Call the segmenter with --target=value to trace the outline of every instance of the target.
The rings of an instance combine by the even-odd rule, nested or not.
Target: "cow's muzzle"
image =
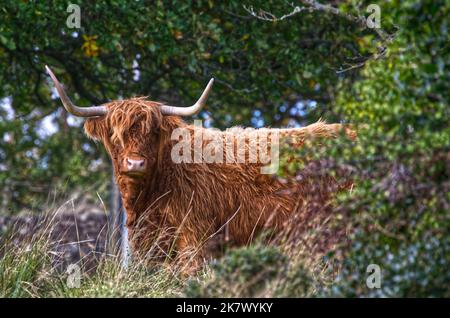
[[[123,161],[122,166],[122,170],[125,175],[132,177],[140,177],[144,175],[146,170],[146,165],[147,163],[145,159],[141,158],[125,158]]]

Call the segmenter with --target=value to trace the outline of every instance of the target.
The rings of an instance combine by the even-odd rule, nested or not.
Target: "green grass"
[[[151,270],[140,264],[131,264],[126,270],[117,258],[108,255],[101,259],[95,271],[88,273],[80,267],[80,279],[70,280],[76,275],[76,271],[64,272],[54,267],[51,260],[52,252],[49,244],[44,240],[40,240],[21,246],[15,246],[9,241],[2,244],[2,255],[0,259],[0,297],[171,297],[180,295],[183,283],[175,274],[166,269]],[[75,285],[78,280],[79,286]]]
[[[222,257],[208,262],[195,276],[187,277],[181,273],[181,268],[165,264],[157,267],[151,267],[140,261],[132,260],[125,269],[119,257],[107,254],[100,257],[94,271],[91,263],[83,260],[76,264],[79,269],[79,275],[56,263],[55,259],[61,260],[61,255],[56,253],[55,245],[60,244],[52,239],[59,209],[44,216],[34,232],[25,239],[23,231],[11,230],[5,233],[0,233],[0,297],[186,297],[312,297],[320,295],[320,291],[335,277],[335,269],[323,261],[322,254],[313,252],[316,246],[313,242],[320,236],[322,219],[318,218],[318,223],[313,222],[309,225],[315,231],[288,231],[286,235],[275,236],[272,245],[263,244],[264,234],[257,238],[250,246],[238,248],[229,248]],[[293,226],[304,219],[291,222]],[[315,214],[320,215],[324,213],[321,209]],[[105,247],[112,245],[105,241]]]
[[[24,239],[16,232],[10,230],[0,235],[0,297],[137,297],[173,297],[181,294],[183,282],[179,277],[178,273],[171,272],[169,268],[151,269],[138,262],[131,263],[127,269],[123,267],[118,257],[106,254],[100,258],[95,270],[91,268],[85,268],[82,261],[76,264],[79,270],[79,279],[70,279],[77,276],[76,270],[69,270],[54,262],[62,255],[56,254],[54,246],[59,242],[54,242],[50,239],[54,218],[45,218],[42,228]]]
[[[125,268],[118,257],[112,256],[101,257],[95,270],[85,271],[80,262],[80,279],[70,280],[76,275],[75,271],[61,270],[61,267],[55,267],[54,259],[55,253],[48,232],[52,227],[48,226],[45,231],[36,233],[28,240],[19,244],[14,239],[14,234],[4,234],[0,247],[0,297],[182,297],[310,297],[316,294],[317,286],[321,286],[328,275],[324,265],[300,255],[294,255],[282,252],[282,248],[258,243],[245,248],[231,249],[221,258],[208,263],[197,275],[187,278],[180,274],[174,267],[164,266],[157,268],[150,268],[142,263],[134,261]]]

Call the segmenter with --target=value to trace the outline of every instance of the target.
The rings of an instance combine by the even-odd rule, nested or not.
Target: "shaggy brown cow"
[[[195,270],[208,254],[205,246],[215,234],[226,231],[227,237],[236,245],[246,244],[263,229],[280,230],[287,218],[296,208],[300,199],[287,185],[272,177],[261,173],[262,159],[252,163],[199,163],[173,162],[173,150],[178,141],[171,137],[176,129],[183,128],[192,136],[198,132],[226,142],[234,142],[238,138],[244,136],[251,138],[263,134],[278,134],[282,137],[288,136],[300,145],[308,137],[335,137],[342,128],[339,124],[327,124],[319,122],[304,128],[284,129],[261,129],[257,130],[236,128],[225,131],[212,130],[187,124],[179,117],[196,114],[204,105],[212,85],[212,79],[197,103],[189,107],[175,107],[139,98],[111,102],[104,105],[85,108],[74,106],[51,70],[47,68],[65,108],[74,115],[88,117],[84,127],[88,136],[103,143],[112,159],[117,183],[120,189],[127,215],[126,225],[129,231],[132,250],[139,255],[173,255],[191,270]],[[234,144],[224,152],[222,159],[240,150]],[[249,148],[250,143],[247,139],[243,147]],[[202,147],[206,146],[207,141],[202,140]],[[195,142],[189,142],[193,150]],[[354,134],[348,129],[347,134]]]

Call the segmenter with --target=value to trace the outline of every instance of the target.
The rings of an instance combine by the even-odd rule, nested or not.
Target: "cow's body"
[[[247,244],[265,228],[278,233],[291,215],[297,211],[303,199],[308,182],[303,181],[294,185],[281,182],[270,175],[262,174],[261,168],[268,165],[261,157],[250,159],[249,152],[244,151],[244,162],[232,163],[226,159],[243,148],[251,150],[255,143],[261,146],[264,142],[257,137],[263,135],[271,150],[275,145],[267,136],[277,134],[282,140],[288,136],[292,145],[301,146],[307,137],[335,137],[343,127],[337,124],[330,125],[320,122],[303,128],[289,129],[271,129],[251,130],[235,128],[224,132],[188,125],[178,116],[190,116],[199,112],[205,104],[213,82],[212,78],[198,101],[194,105],[187,107],[169,106],[139,98],[112,102],[101,106],[79,107],[73,104],[51,70],[46,66],[64,106],[73,115],[88,118],[84,125],[87,135],[102,142],[110,155],[114,166],[115,174],[127,213],[127,224],[133,249],[137,256],[171,258],[172,254],[185,266],[184,270],[191,271],[208,255],[206,247],[217,233],[225,233],[228,240],[237,245]],[[252,136],[246,142],[224,149],[224,154],[219,156],[225,162],[205,163],[206,155],[193,163],[176,163],[172,151],[178,141],[172,139],[172,133],[181,128],[188,132],[188,137],[200,132],[215,139],[233,143],[243,135]],[[197,145],[194,139],[187,146],[195,151]],[[200,144],[201,148],[211,143],[203,138]],[[345,129],[351,138],[354,134],[351,130]],[[326,195],[318,200],[325,203]]]
[[[226,232],[228,238],[233,244],[240,245],[247,244],[264,228],[279,231],[289,215],[293,213],[301,200],[300,193],[302,189],[300,185],[295,189],[270,175],[261,174],[262,163],[229,164],[225,163],[173,163],[172,150],[177,140],[171,140],[172,131],[178,128],[186,128],[192,135],[199,129],[206,133],[219,134],[221,138],[228,140],[247,134],[278,132],[281,138],[288,137],[298,145],[308,137],[326,137],[337,136],[342,125],[330,125],[320,122],[304,128],[247,130],[236,128],[222,132],[186,124],[178,117],[160,115],[157,104],[138,99],[125,102],[109,104],[109,114],[103,120],[109,121],[107,127],[115,127],[118,121],[122,123],[122,128],[110,133],[118,135],[112,142],[118,143],[135,124],[132,118],[125,124],[129,127],[123,127],[125,121],[119,114],[134,114],[135,118],[144,118],[160,127],[159,133],[146,138],[154,138],[148,152],[148,157],[154,158],[147,177],[139,180],[121,175],[119,160],[114,161],[117,179],[127,213],[127,225],[133,250],[141,255],[168,255],[170,251],[175,251],[179,259],[190,258],[193,262],[191,268],[195,268],[197,263],[207,256],[203,247],[218,233]],[[88,135],[99,138],[98,125],[99,119],[89,119],[86,123],[85,128]],[[111,150],[113,146],[105,142],[106,147],[114,159],[116,155]]]

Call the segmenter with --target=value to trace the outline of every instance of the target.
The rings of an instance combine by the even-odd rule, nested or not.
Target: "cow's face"
[[[167,120],[163,120],[163,116],[190,116],[198,113],[205,104],[213,83],[212,78],[199,99],[194,105],[187,107],[170,106],[148,101],[143,98],[137,98],[121,101],[112,102],[101,106],[79,107],[72,103],[64,89],[48,66],[45,67],[52,79],[63,104],[67,111],[76,116],[88,118],[85,124],[85,130],[88,136],[103,142],[113,161],[116,174],[120,177],[128,177],[136,179],[144,179],[151,174],[157,159],[160,142],[160,132],[168,132]]]
[[[108,108],[108,112],[104,117],[90,118],[85,122],[85,130],[88,136],[102,142],[110,155],[112,159],[116,173],[121,177],[125,177],[142,180],[151,175],[155,165],[159,146],[162,116],[157,103],[147,102],[142,99],[137,98],[124,101],[110,103],[106,105]]]

